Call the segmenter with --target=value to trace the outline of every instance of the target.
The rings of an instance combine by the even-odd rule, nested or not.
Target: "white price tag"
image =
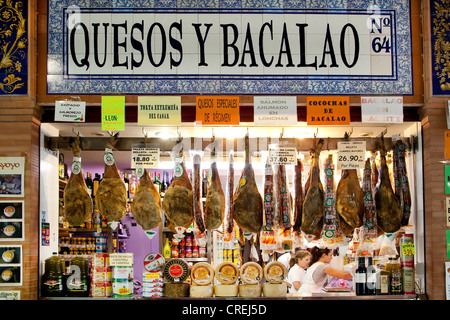
[[[158,168],[160,159],[160,148],[134,148],[133,146],[131,157],[131,168],[137,168],[141,167],[144,168]]]
[[[338,145],[338,153],[337,168],[338,170],[355,169],[364,169],[365,165],[365,161],[366,143],[365,141],[344,141],[342,142],[338,142],[337,147]]]
[[[278,149],[269,149],[269,156],[268,163],[272,165],[287,165],[291,164],[295,165],[297,163],[297,159],[296,155],[297,153],[296,148],[280,148]]]

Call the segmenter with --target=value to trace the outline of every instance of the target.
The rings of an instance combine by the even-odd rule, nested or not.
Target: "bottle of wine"
[[[85,182],[88,189],[88,192],[91,197],[93,196],[93,182],[92,177],[90,172],[88,172],[87,171],[86,176]]]
[[[97,191],[100,181],[100,175],[97,173],[95,173],[95,176],[93,180],[93,196],[94,198]]]
[[[165,171],[163,173],[163,179],[161,187],[161,196],[163,197],[168,188],[170,184],[169,183],[168,173],[169,172]]]
[[[208,188],[208,187],[207,170],[203,170],[202,185],[202,197],[206,197]]]
[[[373,265],[373,259],[372,257],[368,257],[367,277],[367,289],[366,291],[367,295],[375,295],[376,293],[377,279],[377,270],[376,266]]]
[[[366,295],[366,288],[367,270],[365,266],[365,257],[358,257],[358,267],[355,272],[355,291],[356,295]]]
[[[154,179],[153,183],[155,186],[159,194],[160,193],[161,195],[161,187],[160,174],[157,172],[156,171],[154,175]]]

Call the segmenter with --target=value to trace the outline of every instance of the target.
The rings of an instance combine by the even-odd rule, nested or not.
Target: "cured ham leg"
[[[205,226],[203,218],[203,206],[201,196],[202,192],[201,187],[201,181],[200,170],[201,158],[199,154],[195,154],[193,158],[193,174],[192,172],[193,178],[193,211],[195,224],[199,231],[199,233],[203,233],[205,230]]]
[[[110,137],[110,139],[106,145],[105,156],[104,155],[105,163],[104,176],[99,185],[95,198],[95,202],[99,211],[108,222],[117,221],[121,220],[126,215],[127,197],[127,193],[125,183],[121,178],[113,158],[112,150],[117,142],[118,137],[118,133],[115,135]]]
[[[230,152],[229,159],[229,165],[227,183],[226,190],[226,209],[224,221],[224,230],[225,238],[227,241],[231,240],[231,235],[233,231],[233,223],[234,225],[232,210],[233,201],[234,181],[234,161],[232,152]]]
[[[184,161],[181,160],[176,162],[173,181],[165,193],[163,200],[163,211],[167,218],[168,226],[172,231],[176,232],[175,228],[180,227],[187,228],[194,221],[193,206],[193,188],[188,176]]]
[[[224,217],[225,211],[225,195],[222,188],[219,174],[216,163],[214,160],[211,164],[211,182],[207,192],[205,206],[205,224],[207,230],[211,230],[216,229],[222,225]]]
[[[396,197],[391,185],[390,177],[385,155],[383,139],[381,142],[380,159],[380,174],[379,172],[380,180],[375,191],[375,199],[377,222],[380,229],[387,233],[392,233],[398,231],[401,227],[401,222],[403,214],[398,198]]]
[[[324,206],[324,194],[323,187],[320,181],[319,160],[320,153],[324,143],[324,139],[320,139],[314,149],[314,151],[310,176],[310,183],[303,204],[303,211],[301,229],[306,235],[310,235],[319,238],[321,234],[323,226]]]
[[[81,149],[79,145],[79,138],[77,135],[76,141],[72,143],[72,148],[74,160],[74,163],[70,177],[64,191],[64,216],[69,225],[74,226],[79,226],[84,222],[92,215],[93,207],[91,196],[89,195],[87,186],[86,186],[81,165],[81,159],[80,157]],[[75,164],[75,159],[80,158],[79,164]],[[74,167],[78,165],[78,169]]]
[[[277,176],[277,207],[279,223],[280,228],[285,232],[291,229],[292,226],[291,221],[291,201],[290,194],[288,189],[286,173],[286,169],[284,165],[278,165]]]
[[[247,133],[245,137],[245,165],[238,185],[235,191],[232,210],[234,219],[240,228],[255,233],[259,232],[263,224],[263,199],[258,191],[252,166],[250,163],[249,144],[249,137]]]
[[[144,172],[140,180],[131,205],[131,211],[137,223],[145,230],[149,230],[158,227],[162,220],[161,198],[149,175],[148,171],[144,168]]]
[[[295,199],[294,206],[294,221],[293,232],[299,232],[301,227],[302,218],[303,202],[304,200],[302,186],[302,164],[300,159],[297,159],[297,163],[294,169],[294,195]]]

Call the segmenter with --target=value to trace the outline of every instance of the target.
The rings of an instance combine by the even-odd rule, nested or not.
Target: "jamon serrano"
[[[364,232],[364,239],[372,239],[377,236],[377,232],[376,213],[375,204],[373,200],[373,194],[371,176],[372,178],[371,162],[370,158],[367,158],[365,165],[363,180],[363,185],[362,189],[364,194],[364,214],[363,218]]]
[[[256,233],[259,232],[263,224],[263,199],[258,191],[252,166],[250,162],[249,145],[249,137],[247,133],[245,137],[245,165],[238,185],[235,191],[232,210],[234,219],[238,225],[238,226],[247,231]]]
[[[319,239],[323,226],[324,204],[324,194],[323,187],[320,181],[319,160],[320,153],[324,143],[324,139],[320,139],[314,148],[314,152],[312,155],[312,161],[309,186],[303,204],[303,211],[301,229],[306,235],[312,235]]]
[[[99,211],[108,222],[118,221],[125,217],[126,213],[127,199],[127,193],[125,183],[120,176],[113,157],[112,151],[118,140],[119,132],[115,135],[112,135],[106,145],[104,158],[105,162],[104,177],[100,183],[95,196],[95,202]]]
[[[284,230],[288,230],[292,227],[291,220],[291,201],[290,194],[288,188],[286,173],[286,169],[284,165],[278,165],[277,174],[277,209],[278,213],[277,216],[279,220],[279,224],[280,228]]]
[[[193,190],[191,182],[188,176],[182,155],[182,151],[180,151],[180,157],[175,158],[175,164],[173,180],[166,192],[163,199],[163,211],[167,218],[167,224],[168,228],[175,232],[177,227],[187,228],[194,221],[193,206]]]
[[[137,223],[145,230],[149,230],[158,227],[162,220],[161,198],[148,173],[147,169],[143,169],[143,174],[140,178],[131,206],[131,211]]]
[[[79,145],[79,137],[77,136],[76,140],[72,144],[72,148],[74,160],[74,164],[72,165],[72,169],[69,180],[64,190],[64,217],[70,226],[79,226],[88,219],[92,215],[93,205],[91,197],[88,192],[88,189],[85,182],[81,165],[81,156],[80,158],[81,149]]]
[[[397,197],[400,201],[401,207],[403,213],[402,220],[402,226],[408,225],[411,212],[411,198],[408,179],[406,168],[405,154],[406,146],[401,140],[398,140],[394,146],[393,157],[395,184],[395,193]]]
[[[229,159],[229,165],[227,183],[226,204],[226,208],[224,226],[225,235],[230,236],[233,230],[233,219],[232,208],[233,202],[234,180],[234,163],[233,154],[234,153],[230,152]]]
[[[201,234],[205,231],[205,226],[203,218],[203,205],[201,197],[202,192],[201,187],[202,184],[201,181],[200,169],[201,159],[200,155],[195,154],[193,158],[193,170],[192,174],[193,184],[193,211],[195,224]]]
[[[222,225],[224,217],[225,211],[225,196],[222,188],[216,161],[211,161],[211,182],[207,192],[205,204],[205,224],[207,230],[211,230],[216,229]],[[214,159],[216,154],[212,150],[211,155],[212,159]]]
[[[375,200],[377,220],[378,225],[381,230],[387,233],[392,233],[398,231],[401,227],[401,222],[403,214],[401,208],[400,203],[393,190],[391,184],[388,167],[386,162],[386,158],[384,148],[384,142],[382,138],[381,142],[380,155],[380,179],[375,191]]]
[[[265,168],[264,191],[264,208],[265,226],[265,230],[269,231],[273,231],[274,223],[275,208],[274,197],[274,182],[272,165],[266,161]]]
[[[302,219],[303,202],[304,200],[302,186],[302,164],[300,159],[297,159],[297,163],[294,169],[294,195],[295,199],[294,206],[294,222],[293,231],[299,232],[300,230]]]

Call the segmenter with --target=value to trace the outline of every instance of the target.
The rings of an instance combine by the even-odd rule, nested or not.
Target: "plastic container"
[[[71,273],[67,279],[66,283],[67,291],[67,296],[72,297],[89,297],[89,288],[90,284],[89,277],[89,261],[82,257],[76,257],[70,260],[70,267]]]
[[[42,277],[42,296],[47,297],[63,297],[66,293],[63,279],[64,275],[64,260],[56,255],[55,252],[52,257],[45,259],[45,271]]]

